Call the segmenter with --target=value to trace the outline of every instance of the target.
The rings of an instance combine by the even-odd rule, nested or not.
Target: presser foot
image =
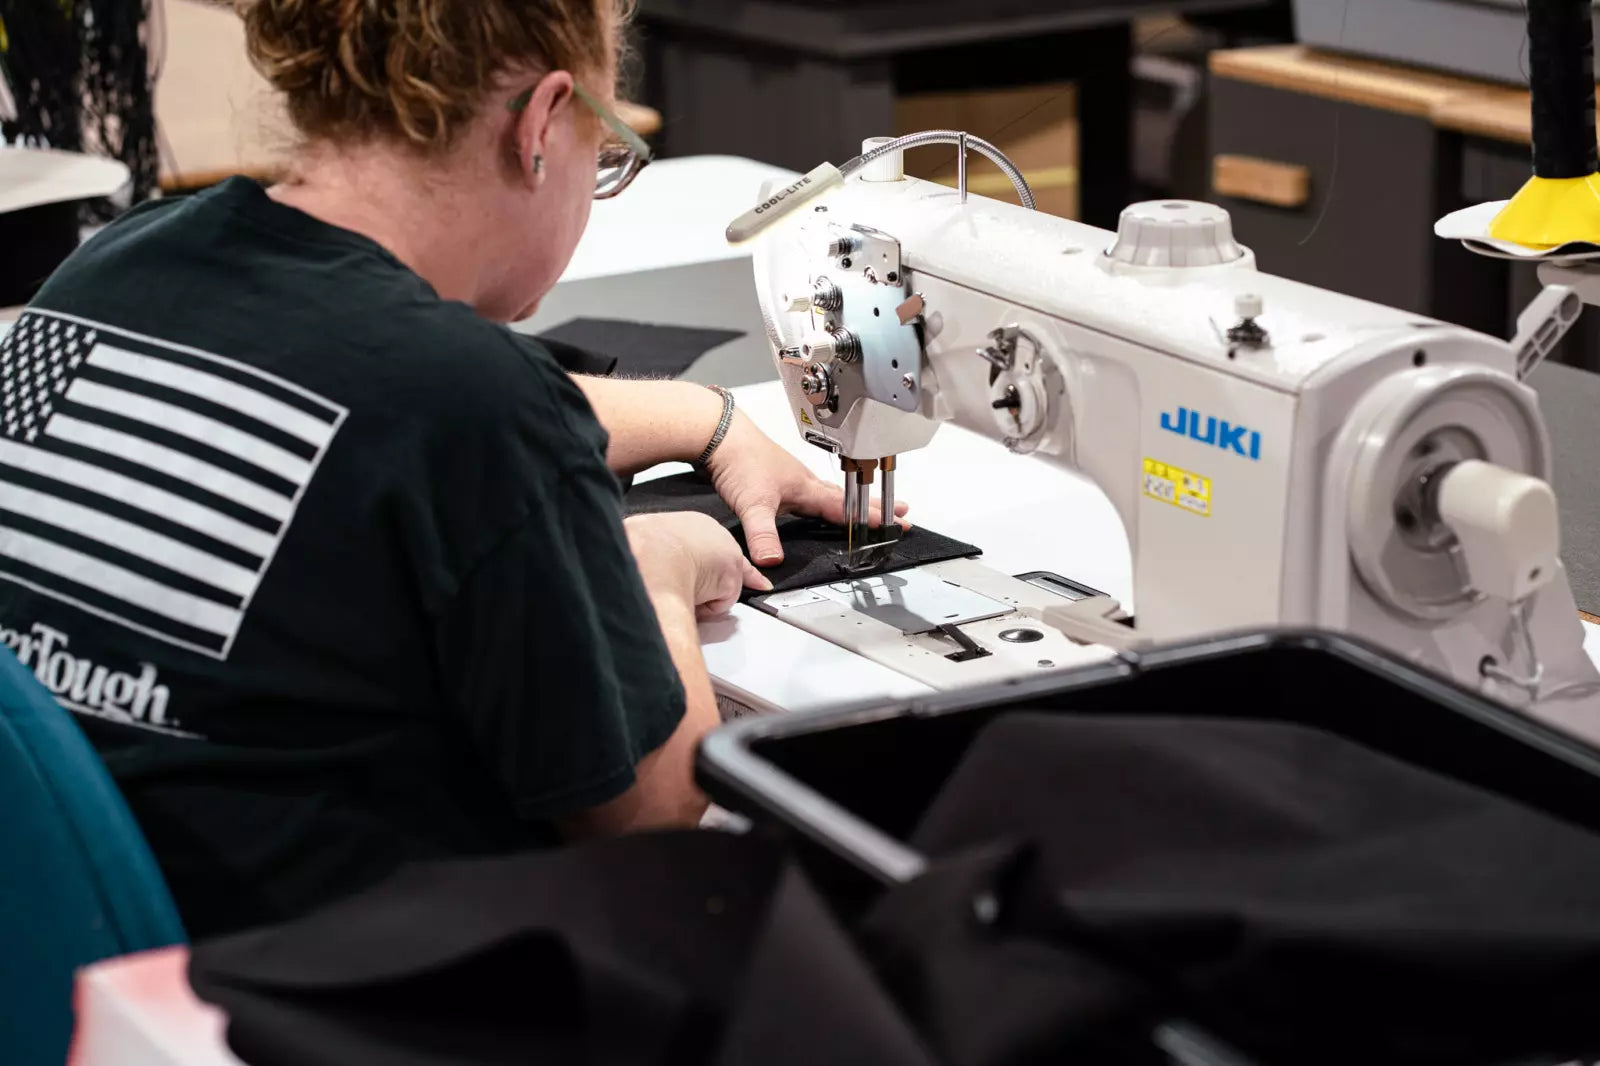
[[[892,555],[898,536],[887,540],[856,546],[834,554],[835,562],[842,573],[850,575],[860,575],[872,573],[885,564]]]

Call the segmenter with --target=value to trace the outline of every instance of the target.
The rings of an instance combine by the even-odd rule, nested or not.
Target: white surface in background
[[[762,184],[769,180],[788,182],[797,176],[792,171],[733,156],[700,156],[657,161],[648,166],[624,193],[612,199],[595,202],[587,230],[561,280],[565,282],[750,256],[748,250],[729,247],[724,235],[728,223],[757,203]]]
[[[126,165],[116,160],[48,149],[24,148],[0,144],[0,213],[51,204],[109,196],[126,186],[131,179],[131,173]]]
[[[78,971],[75,1000],[77,1020],[69,1062],[74,1066],[243,1066],[224,1041],[225,1017],[221,1010],[198,999],[187,982],[188,948],[178,946],[119,957],[94,964]]]

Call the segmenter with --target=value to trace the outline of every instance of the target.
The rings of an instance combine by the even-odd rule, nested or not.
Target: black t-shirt
[[[545,349],[449,301],[373,242],[272,201],[258,185],[238,178],[199,196],[137,209],[79,249],[0,343],[0,636],[75,713],[120,783],[168,878],[192,937],[277,919],[369,883],[409,858],[508,852],[550,841],[550,819],[615,798],[633,784],[635,763],[668,739],[683,714],[683,692],[623,535],[619,484],[604,464],[606,437],[580,391]]]

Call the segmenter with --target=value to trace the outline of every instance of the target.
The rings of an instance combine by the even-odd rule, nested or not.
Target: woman
[[[616,194],[638,168],[610,139],[621,0],[244,0],[251,58],[282,93],[303,142],[286,181],[267,190],[239,178],[186,201],[147,205],[114,224],[60,268],[0,349],[5,399],[0,495],[0,635],[82,721],[133,805],[195,937],[282,918],[373,881],[408,858],[504,852],[576,835],[695,823],[706,805],[690,780],[693,744],[717,719],[694,623],[765,581],[715,522],[688,514],[622,520],[616,476],[669,460],[702,460],[744,523],[757,561],[780,558],[773,515],[785,509],[841,518],[838,497],[730,409],[726,395],[689,384],[570,378],[542,348],[498,324],[530,313],[561,274],[586,224],[591,197]]]

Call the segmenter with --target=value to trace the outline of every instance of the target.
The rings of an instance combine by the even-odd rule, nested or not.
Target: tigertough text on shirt
[[[110,720],[179,734],[178,723],[167,716],[170,688],[158,683],[155,665],[141,662],[139,675],[116,671],[70,652],[70,638],[65,632],[36,622],[28,633],[0,626],[0,641],[13,651],[23,665],[31,668],[36,678],[56,697],[57,701],[69,709]]]

